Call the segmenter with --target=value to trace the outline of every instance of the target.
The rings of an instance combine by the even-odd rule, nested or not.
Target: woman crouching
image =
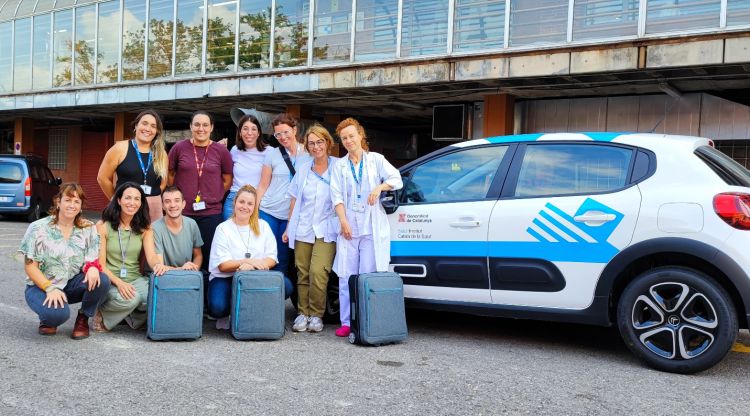
[[[55,335],[58,327],[70,318],[69,304],[81,302],[72,334],[72,339],[82,339],[89,336],[88,319],[94,315],[99,304],[105,299],[110,286],[110,279],[102,272],[98,261],[99,239],[92,222],[82,217],[82,211],[86,198],[81,186],[74,183],[61,184],[60,190],[53,200],[50,216],[33,222],[26,231],[19,250],[25,257],[25,271],[27,276],[25,296],[28,306],[39,316],[40,324],[37,332],[42,335]]]

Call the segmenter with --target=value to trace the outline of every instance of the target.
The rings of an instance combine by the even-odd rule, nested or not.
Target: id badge
[[[201,202],[197,202],[193,203],[193,211],[200,211],[206,209],[206,206],[204,201],[199,201]]]
[[[354,202],[352,205],[352,211],[359,213],[361,213],[365,212],[365,207],[364,203],[358,202]]]
[[[150,196],[152,188],[151,187],[151,186],[145,184],[141,184],[143,185],[140,185],[141,188],[147,196]]]
[[[127,276],[127,270],[125,268],[121,268],[120,270],[119,277],[122,278],[126,278]]]

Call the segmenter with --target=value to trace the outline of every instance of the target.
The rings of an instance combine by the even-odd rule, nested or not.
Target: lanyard
[[[148,161],[145,168],[141,157],[141,153],[138,148],[136,144],[136,140],[134,138],[131,142],[133,146],[136,151],[136,155],[142,171],[144,176],[144,184],[148,183],[147,182],[147,172],[150,167],[152,163],[152,159],[153,159],[151,150],[149,150],[148,157]]]
[[[363,177],[364,153],[363,151],[362,156],[359,165],[359,179],[356,175],[354,166],[353,162],[348,158],[349,163],[353,177],[357,186],[357,198],[361,200],[362,181]]]
[[[129,231],[128,236],[128,238],[124,250],[122,245],[121,236],[121,231],[119,226],[118,228],[118,242],[120,246],[122,264],[121,265],[121,269],[124,269],[125,267],[126,254],[128,246],[129,246],[130,238],[132,235],[132,231]]]
[[[314,175],[320,180],[326,184],[330,186],[330,169],[331,165],[330,156],[328,159],[328,167],[324,173],[324,176],[327,172],[329,177],[328,179],[321,175],[317,173],[314,169],[314,162],[311,168],[311,170]],[[360,172],[360,178],[361,176],[361,170]]]
[[[200,194],[200,182],[207,157],[209,148],[213,142],[209,141],[208,145],[206,147],[202,162],[199,164],[196,147],[191,139],[191,143],[193,147],[195,161],[198,177],[198,190],[196,198],[196,202],[200,201],[199,200]]]
[[[299,152],[301,151],[299,147],[299,144],[296,144],[295,147],[296,151],[295,156],[293,160],[291,159],[291,155],[287,154],[293,168],[296,168],[296,162],[299,156]],[[290,182],[293,180],[294,176],[290,168],[289,176],[289,180]]]

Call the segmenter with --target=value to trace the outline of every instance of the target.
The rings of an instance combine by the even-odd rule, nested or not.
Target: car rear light
[[[27,177],[25,181],[25,197],[30,197],[31,195],[31,183],[32,185],[31,178],[29,177]]]
[[[726,223],[735,228],[745,230],[750,230],[750,194],[738,193],[723,193],[715,196],[713,200],[714,209],[718,216],[722,218]]]

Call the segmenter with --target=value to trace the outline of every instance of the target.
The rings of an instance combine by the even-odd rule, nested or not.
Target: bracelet
[[[85,274],[92,267],[96,269],[100,272],[102,272],[103,271],[98,259],[95,260],[91,261],[90,261],[84,264],[82,271]]]

